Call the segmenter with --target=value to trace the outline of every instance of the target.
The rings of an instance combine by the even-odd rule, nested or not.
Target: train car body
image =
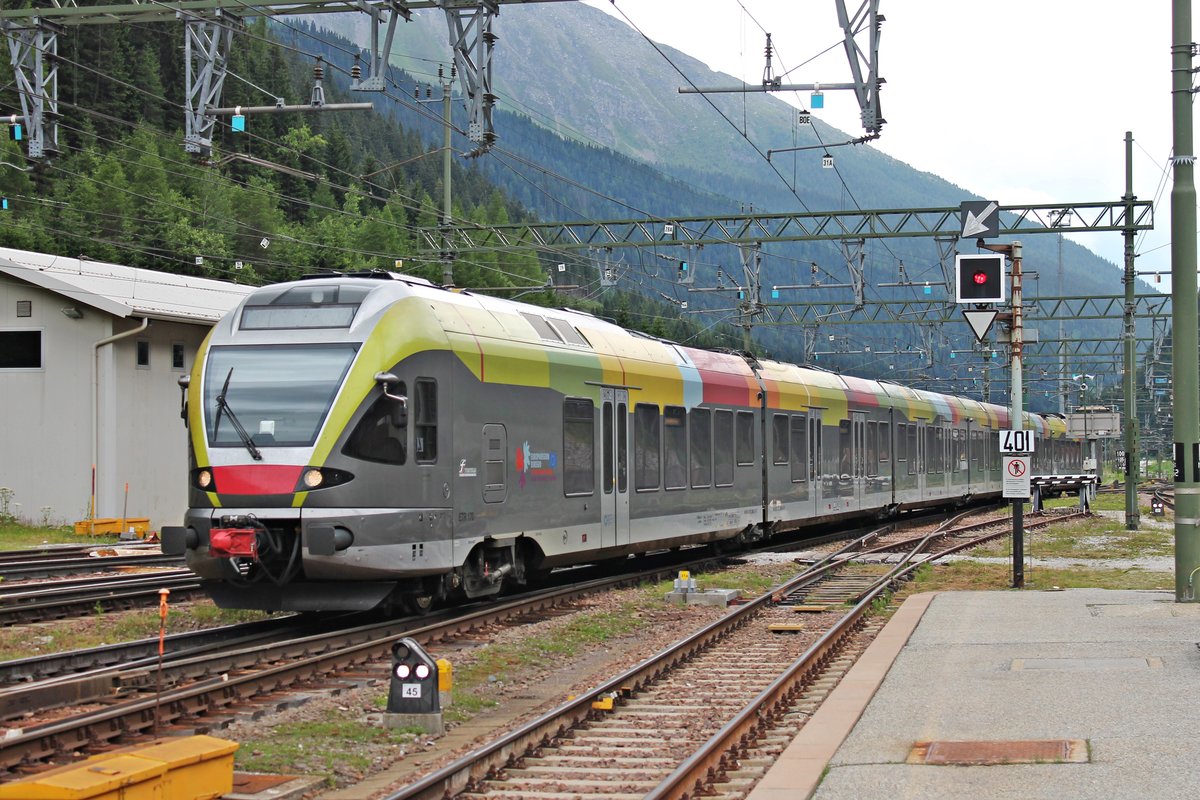
[[[487,596],[532,581],[551,568],[705,542],[736,544],[815,523],[952,503],[1001,493],[996,431],[1010,427],[1008,412],[999,406],[740,355],[689,348],[628,331],[592,316],[441,289],[419,279],[393,277],[324,277],[259,288],[215,327],[199,352],[185,394],[191,458],[189,507],[183,527],[164,530],[164,551],[181,552],[221,606],[278,610],[364,609],[387,604],[420,610],[441,598]],[[1078,471],[1079,452],[1059,419],[1027,414],[1023,427],[1036,431],[1043,470]]]

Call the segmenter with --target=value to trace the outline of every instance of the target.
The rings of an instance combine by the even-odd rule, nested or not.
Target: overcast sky
[[[1138,240],[1138,271],[1169,270],[1170,174],[1164,174],[1172,146],[1170,89],[1171,3],[1167,0],[1132,4],[1126,0],[1013,0],[985,3],[974,0],[883,0],[879,11],[885,16],[880,43],[880,73],[887,81],[882,93],[883,136],[873,145],[895,158],[1005,205],[1119,200],[1125,190],[1124,133],[1131,130],[1134,137],[1134,191],[1140,200],[1156,200],[1155,231]],[[784,83],[844,82],[850,79],[833,0],[616,0],[583,0],[620,18],[622,12],[649,37],[687,52],[715,69],[756,84],[763,78],[765,30],[773,34],[776,76],[792,69]],[[857,104],[850,92],[826,92],[821,119],[853,135],[862,134]],[[1120,233],[1090,235],[1076,239],[1118,265],[1124,258]],[[784,98],[808,106],[808,94]],[[1157,288],[1169,287],[1166,275]]]

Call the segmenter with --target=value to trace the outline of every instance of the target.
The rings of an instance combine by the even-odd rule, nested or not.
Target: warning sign
[[[1029,456],[1013,455],[1003,455],[1003,498],[1018,498],[1022,499],[1030,497],[1031,489],[1029,470]]]

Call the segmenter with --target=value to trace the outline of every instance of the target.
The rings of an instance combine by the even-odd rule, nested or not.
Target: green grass
[[[1049,527],[1026,532],[1026,553],[1041,558],[1111,559],[1115,558],[1130,559],[1172,555],[1174,551],[1173,533],[1170,529],[1146,528],[1130,531],[1118,520],[1095,517],[1056,523]],[[1005,539],[988,546],[975,549],[972,554],[984,556],[995,556],[1011,554],[1011,540]]]
[[[1151,572],[1135,568],[1122,570],[1091,568],[1081,565],[1066,569],[1030,568],[1027,564],[1024,575],[1026,589],[1038,590],[1077,588],[1132,589],[1173,589],[1174,577],[1172,572]],[[934,568],[922,567],[908,590],[912,592],[943,590],[990,590],[1011,588],[1012,576],[1010,565],[966,560],[938,565]]]
[[[347,718],[346,712],[330,708],[317,720],[288,723],[274,727],[268,739],[243,739],[235,757],[235,767],[242,771],[292,774],[299,773],[323,777],[326,785],[332,787],[336,785],[338,776],[355,780],[372,771],[378,761],[389,763],[395,758],[395,747],[416,741],[423,733],[417,729],[386,729],[377,723]]]
[[[159,635],[160,620],[157,605],[142,610],[107,613],[102,612],[45,626],[14,626],[7,629],[0,641],[0,660],[35,657],[46,654],[155,637]],[[166,628],[167,634],[256,620],[270,615],[263,612],[219,609],[206,600],[197,600],[168,613]]]
[[[34,548],[44,544],[115,544],[118,540],[117,535],[82,536],[75,534],[71,527],[44,527],[24,525],[10,520],[7,521],[0,519],[0,551]]]

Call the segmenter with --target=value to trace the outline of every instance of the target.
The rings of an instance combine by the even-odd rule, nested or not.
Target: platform
[[[973,798],[1194,798],[1200,782],[1200,739],[1196,722],[1200,701],[1200,604],[1177,604],[1170,592],[1089,590],[1043,591],[950,592],[909,598],[749,797],[753,800],[855,800],[866,797]],[[1024,757],[1028,763],[981,764]]]

